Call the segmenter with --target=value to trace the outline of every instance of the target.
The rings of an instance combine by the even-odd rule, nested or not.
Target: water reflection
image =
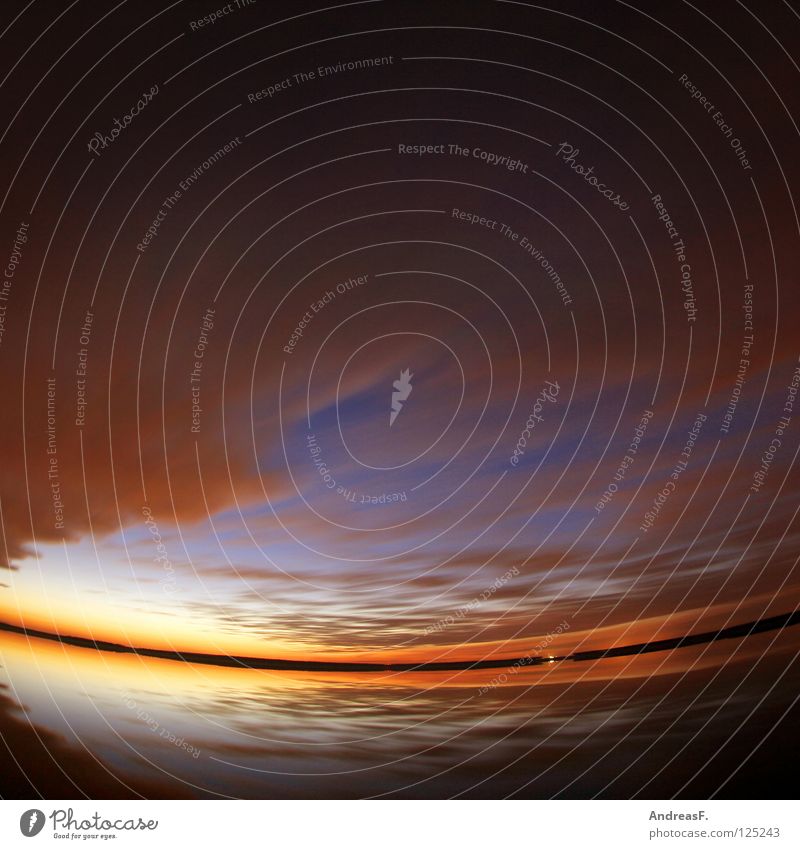
[[[795,717],[791,712],[737,774],[735,770],[790,706],[797,686],[797,628],[736,641],[644,656],[527,668],[498,681],[501,671],[398,674],[282,672],[218,668],[97,652],[0,633],[0,732],[17,761],[0,754],[1,796],[115,797],[120,796],[326,797],[401,796],[555,796],[707,796],[730,778],[721,795],[733,795],[757,781],[760,769],[768,770],[770,751],[785,744],[783,727]],[[775,796],[774,784],[763,791]]]

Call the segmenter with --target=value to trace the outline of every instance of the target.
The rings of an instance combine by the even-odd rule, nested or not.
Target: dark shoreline
[[[517,666],[533,666],[566,661],[578,662],[637,655],[670,650],[729,639],[741,639],[751,635],[790,627],[800,624],[800,609],[792,612],[712,631],[643,643],[555,656],[526,656],[487,660],[410,663],[387,663],[283,660],[278,659],[231,656],[129,647],[115,643],[71,636],[64,636],[0,622],[0,631],[56,642],[73,647],[190,663],[226,667],[268,670],[326,672],[369,672],[456,671],[493,669]]]

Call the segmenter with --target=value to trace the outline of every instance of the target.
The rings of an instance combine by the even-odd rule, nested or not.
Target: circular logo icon
[[[20,829],[23,835],[30,837],[38,835],[45,825],[45,815],[41,810],[35,809],[31,809],[23,813],[20,819]]]

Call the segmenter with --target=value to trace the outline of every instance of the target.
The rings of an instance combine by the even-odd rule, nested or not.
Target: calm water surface
[[[235,670],[101,653],[0,633],[0,733],[15,757],[0,753],[0,794],[5,797],[91,797],[158,796],[279,798],[285,797],[458,796],[670,797],[793,795],[797,788],[775,784],[775,757],[797,751],[795,700],[798,692],[798,628],[786,632],[642,657],[550,665],[526,670],[498,683],[500,671],[436,674],[328,674]]]

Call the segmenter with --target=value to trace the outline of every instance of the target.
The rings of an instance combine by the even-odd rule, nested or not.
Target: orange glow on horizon
[[[392,663],[447,662],[532,655],[548,656],[662,639],[715,628],[780,612],[780,599],[752,597],[746,606],[735,609],[730,604],[720,604],[708,610],[692,609],[666,617],[650,617],[588,630],[568,629],[548,642],[547,635],[530,635],[508,640],[490,640],[465,643],[422,643],[412,646],[388,646],[375,650],[365,650],[353,646],[300,643],[251,637],[244,629],[238,634],[213,633],[202,629],[201,623],[182,618],[177,610],[171,614],[132,611],[109,605],[93,605],[91,611],[51,598],[34,598],[30,592],[5,592],[0,595],[0,620],[13,625],[60,635],[114,643],[134,648],[304,661],[326,661]]]

